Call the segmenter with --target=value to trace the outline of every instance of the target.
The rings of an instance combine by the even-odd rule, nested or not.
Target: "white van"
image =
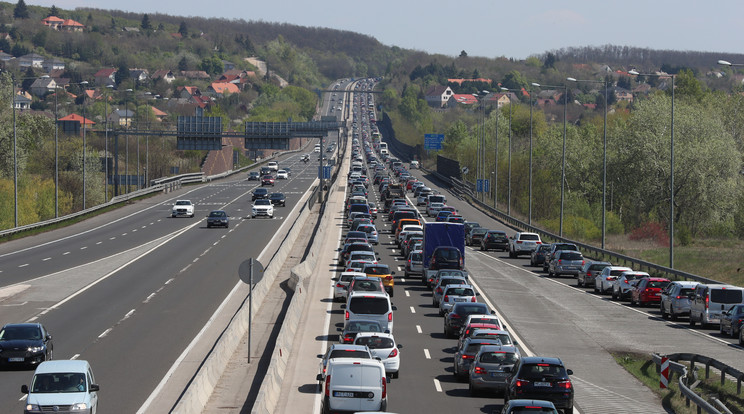
[[[390,333],[393,333],[393,311],[397,309],[391,304],[389,295],[384,292],[351,292],[348,297],[345,307],[345,322],[356,319],[374,320],[380,323],[382,327]]]
[[[734,305],[744,303],[744,288],[730,285],[700,284],[696,286],[690,306],[690,314],[689,325],[693,326],[698,322],[704,327],[710,324],[720,324],[721,314]]]
[[[314,148],[314,152],[316,153],[320,153],[321,151],[321,145],[319,144],[315,144]]]
[[[84,360],[55,360],[42,362],[36,369],[30,386],[22,385],[21,389],[22,393],[27,394],[25,414],[60,411],[62,407],[70,407],[64,412],[84,412],[93,414],[97,412],[98,395],[99,387],[96,383],[89,363]]]
[[[324,395],[321,412],[326,413],[340,411],[351,412],[374,411],[387,411],[387,383],[384,366],[381,361],[374,359],[339,358],[341,359],[330,359],[326,371],[324,387]],[[322,380],[321,374],[318,374],[318,381]]]

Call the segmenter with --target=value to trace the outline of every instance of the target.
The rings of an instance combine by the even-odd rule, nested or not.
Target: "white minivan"
[[[397,308],[390,303],[390,298],[386,292],[351,292],[348,296],[347,302],[345,306],[345,322],[357,319],[373,320],[379,322],[384,329],[391,334],[393,331],[393,312]]]
[[[374,359],[339,358],[341,359],[330,359],[326,369],[324,388],[324,395],[321,412],[326,413],[339,411],[350,412],[375,411],[387,411],[387,396],[386,391],[387,383],[384,366],[381,361]],[[322,380],[321,374],[318,374],[318,381]]]
[[[22,385],[21,389],[22,393],[27,394],[25,410],[25,414],[59,411],[70,412],[84,412],[93,414],[97,412],[98,395],[99,387],[96,383],[89,363],[84,360],[55,360],[42,362],[36,369],[30,386]]]
[[[695,289],[693,298],[691,299],[689,324],[692,328],[698,322],[704,327],[711,324],[720,324],[721,314],[734,305],[744,303],[744,288],[730,285],[702,284],[698,284]]]

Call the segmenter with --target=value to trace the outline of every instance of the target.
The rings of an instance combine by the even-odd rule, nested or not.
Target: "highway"
[[[576,411],[584,413],[664,413],[660,400],[614,361],[611,353],[694,352],[715,358],[742,370],[741,349],[734,340],[720,336],[716,330],[688,329],[686,319],[675,322],[663,320],[657,308],[632,308],[625,302],[615,302],[588,289],[575,287],[576,280],[572,277],[550,278],[539,269],[530,267],[527,255],[513,260],[504,252],[483,252],[466,246],[466,266],[480,295],[479,299],[495,308],[519,343],[523,355],[558,356],[573,372]],[[390,380],[388,411],[404,413],[425,412],[498,412],[504,403],[500,396],[470,397],[467,383],[457,381],[452,373],[455,340],[443,338],[443,319],[431,304],[431,291],[421,284],[419,277],[404,277],[403,260],[389,233],[389,224],[381,212],[376,224],[380,231],[379,260],[395,269],[395,335],[397,343],[402,344],[400,378]],[[447,196],[449,205],[453,205],[469,221],[475,221],[488,228],[506,231],[510,235],[515,232],[449,192],[444,184],[420,170],[410,170],[416,177]],[[319,332],[319,337],[336,341],[336,328],[343,326],[343,310],[340,304],[332,304],[330,323],[325,332]],[[379,202],[376,186],[370,184],[370,201]],[[318,386],[315,412],[319,412],[321,390]],[[331,266],[336,271],[329,274],[329,279],[339,274],[341,267]],[[332,294],[329,281],[328,298]]]
[[[272,237],[284,237],[276,233],[285,218],[317,177],[317,163],[300,161],[303,151],[278,156],[279,166],[292,168],[290,179],[277,181],[268,191],[286,194],[286,207],[275,207],[274,219],[250,219],[251,193],[261,183],[247,180],[247,171],[208,184],[185,187],[177,191],[148,198],[68,227],[0,245],[0,323],[35,321],[43,323],[54,337],[54,359],[85,359],[91,363],[97,382],[101,385],[99,412],[136,412],[156,388],[168,371],[237,284],[239,266],[249,257],[258,257]],[[30,383],[34,370],[9,370],[0,372],[0,398],[5,412],[22,412],[25,398],[20,391],[21,385]],[[171,207],[176,199],[189,199],[196,205],[195,218],[170,218]],[[224,209],[230,215],[230,228],[207,229],[205,217],[211,210]],[[322,103],[323,114],[331,111],[328,97]]]

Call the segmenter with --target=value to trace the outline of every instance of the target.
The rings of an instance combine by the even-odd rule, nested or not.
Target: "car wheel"
[[[672,321],[676,321],[677,320],[677,316],[674,311],[673,305],[670,305],[669,316]]]
[[[739,339],[738,341],[739,345],[744,345],[744,330],[740,329],[739,334]]]
[[[663,319],[668,319],[668,314],[667,314],[663,305],[662,303],[660,306],[660,312]]]
[[[391,374],[391,378],[394,379],[398,379],[399,377],[399,371],[397,371],[392,373]]]
[[[690,327],[694,327],[696,323],[695,318],[694,320],[693,316],[691,312],[689,319],[689,325]]]
[[[579,277],[577,277],[577,287],[583,287],[584,285],[582,279]]]

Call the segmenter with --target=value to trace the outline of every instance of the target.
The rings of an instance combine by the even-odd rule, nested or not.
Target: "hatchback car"
[[[624,272],[612,283],[612,300],[625,300],[629,299],[633,288],[637,281],[644,277],[648,277],[650,276],[647,272],[632,271]]]
[[[338,338],[338,342],[344,344],[353,344],[356,337],[360,332],[368,332],[383,333],[384,331],[380,322],[371,320],[359,319],[355,319],[346,323],[343,328],[335,328],[339,333]]]
[[[561,409],[566,414],[573,413],[574,388],[569,376],[574,374],[570,369],[566,369],[562,361],[558,358],[553,358],[536,356],[534,357],[523,357],[514,369],[511,376],[504,396],[505,404],[510,400],[517,399],[531,399],[551,401],[556,407]]]
[[[395,272],[390,270],[389,266],[384,264],[370,264],[363,267],[362,272],[366,274],[369,277],[376,277],[381,279],[385,290],[391,297],[394,296],[394,278]]]
[[[513,367],[518,363],[521,356],[518,350],[515,346],[507,345],[486,345],[481,347],[472,362],[469,373],[469,391],[472,396],[476,396],[485,391],[491,391],[502,392],[506,390],[507,380]]]
[[[471,303],[467,302],[465,303],[456,303],[444,319],[444,335],[448,338],[455,337],[459,332],[463,325],[464,320],[470,315],[475,314],[489,314],[493,313],[485,303]]]
[[[257,181],[260,179],[260,175],[258,171],[250,171],[248,175],[248,180],[253,181]]]
[[[367,346],[350,344],[331,344],[323,355],[319,364],[319,377],[323,382],[325,379],[328,363],[331,359],[338,358],[349,358],[370,359],[374,358],[370,350]]]
[[[611,266],[611,262],[595,261],[586,261],[584,265],[579,273],[577,277],[577,287],[587,287],[595,285],[595,279],[598,274],[602,272],[605,267]]]
[[[468,378],[471,365],[476,355],[479,351],[481,347],[490,345],[495,346],[501,345],[500,341],[496,339],[480,339],[467,338],[464,342],[462,347],[455,353],[453,360],[453,365],[455,377],[459,380],[462,381]]]
[[[543,265],[546,261],[547,257],[550,253],[551,247],[550,245],[540,245],[537,249],[532,252],[530,258],[530,265],[533,266]]]
[[[374,224],[360,224],[354,229],[357,231],[365,232],[368,242],[375,245],[379,244],[378,232]]]
[[[432,306],[439,307],[440,301],[444,294],[446,287],[450,285],[467,285],[467,281],[464,277],[458,276],[443,276],[438,279],[436,284],[433,289],[432,298]],[[444,315],[441,312],[440,315]]]
[[[668,285],[666,289],[662,291],[660,307],[661,314],[664,319],[669,318],[674,321],[680,316],[689,316],[690,312],[691,299],[695,293],[695,289],[699,282],[687,281],[674,281]]]
[[[517,400],[511,400],[505,403],[500,414],[559,414],[552,402],[543,400],[519,399]]]
[[[355,272],[356,276],[353,277],[348,288],[348,293],[357,292],[380,292],[384,293],[385,289],[381,279],[376,277],[368,277],[365,273],[359,272]]]
[[[583,255],[577,251],[559,250],[554,253],[554,257],[550,262],[548,270],[548,276],[559,276],[565,274],[574,275],[578,275],[585,262]]]
[[[386,375],[392,378],[398,378],[400,369],[400,350],[403,346],[395,342],[394,336],[390,333],[359,332],[354,341],[354,345],[364,345],[368,347],[375,358],[379,358],[384,363]]]
[[[225,211],[220,210],[211,211],[207,218],[207,228],[216,227],[222,227],[229,228],[229,217]]]
[[[471,229],[470,231],[466,233],[465,243],[469,246],[479,245],[481,240],[485,235],[488,231],[488,229],[480,227],[476,227]]]
[[[261,185],[264,186],[269,186],[267,185],[274,186],[275,184],[275,180],[273,176],[271,175],[264,175],[261,180]]]
[[[661,292],[671,281],[665,278],[647,277],[643,277],[636,283],[631,292],[630,302],[631,306],[646,306],[653,303],[656,304],[660,303],[661,299]]]
[[[366,274],[359,272],[342,272],[339,276],[334,286],[334,295],[333,300],[338,301],[345,302],[348,296],[349,285],[350,285],[355,276],[366,276]]]
[[[446,287],[439,303],[439,315],[442,316],[451,310],[455,303],[464,302],[477,302],[476,293],[471,285],[463,284],[451,284],[446,286]]]
[[[34,367],[45,361],[51,360],[53,355],[53,343],[51,335],[41,323],[12,323],[4,325],[0,332],[0,366],[9,367]]]
[[[440,210],[437,214],[435,218],[436,223],[437,222],[445,222],[449,216],[453,214],[451,211],[444,211]]]
[[[595,293],[606,294],[611,292],[612,287],[612,283],[624,272],[628,271],[632,271],[632,269],[628,267],[616,266],[608,266],[603,269],[595,278],[594,283],[595,281],[594,288]]]
[[[509,247],[509,240],[507,235],[505,232],[497,230],[489,230],[482,238],[480,242],[480,250],[485,251],[491,250],[491,249],[503,251],[507,251]]]

